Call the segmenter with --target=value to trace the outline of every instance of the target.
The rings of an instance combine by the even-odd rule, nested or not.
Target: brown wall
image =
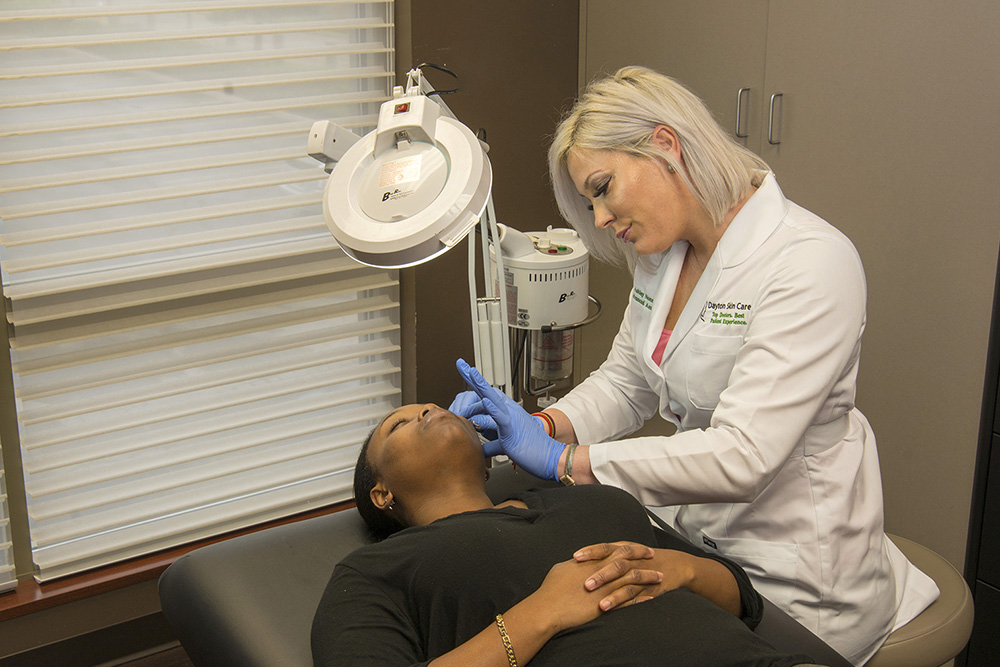
[[[556,211],[549,184],[545,157],[550,135],[564,108],[570,105],[577,92],[579,0],[413,0],[409,4],[412,63],[432,62],[448,67],[459,75],[459,92],[443,98],[458,118],[475,131],[481,127],[486,131],[494,177],[493,194],[498,221],[526,231],[564,224]],[[404,277],[416,301],[415,355],[416,359],[416,400],[448,405],[455,394],[465,388],[453,367],[456,357],[473,358],[467,280],[467,254],[465,244],[425,265],[406,271]],[[438,89],[454,88],[452,78],[428,69],[425,76]],[[405,74],[404,52],[397,62],[399,74]]]

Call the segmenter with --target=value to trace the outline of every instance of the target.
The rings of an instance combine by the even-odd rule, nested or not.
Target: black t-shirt
[[[424,664],[470,639],[492,623],[495,618],[538,589],[552,565],[570,559],[577,549],[591,544],[626,540],[706,555],[682,540],[665,546],[662,532],[659,542],[642,506],[626,492],[605,485],[536,490],[518,496],[529,508],[495,508],[454,515],[425,526],[406,529],[381,542],[357,549],[337,566],[320,603],[312,629],[312,649],[316,667],[379,665],[387,667]],[[553,637],[530,662],[532,667],[574,666],[725,665],[792,665],[811,662],[807,657],[781,655],[739,620],[703,597],[680,588],[643,603],[618,609]],[[749,621],[759,620],[760,600],[743,571],[733,564],[717,557],[736,573]]]

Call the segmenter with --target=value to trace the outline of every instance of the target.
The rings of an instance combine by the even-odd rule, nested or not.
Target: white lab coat
[[[680,316],[658,367],[651,359],[673,297],[688,243],[680,241],[659,257],[645,258],[635,272],[632,297],[606,363],[553,407],[567,414],[581,444],[601,443],[589,448],[593,472],[601,482],[628,490],[691,540],[740,562],[762,593],[857,665],[866,662],[892,630],[913,618],[939,595],[935,582],[911,565],[884,533],[880,474],[874,435],[865,417],[854,406],[860,345],[865,323],[866,283],[860,259],[850,240],[826,222],[786,199],[770,173],[728,227]],[[679,428],[674,436],[618,439],[633,432],[657,411]]]

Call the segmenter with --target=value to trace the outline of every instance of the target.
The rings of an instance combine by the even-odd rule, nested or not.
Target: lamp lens
[[[359,204],[364,213],[372,219],[384,222],[392,222],[411,217],[428,207],[439,196],[445,185],[448,174],[448,162],[444,153],[436,146],[422,142],[403,142],[377,156],[367,168],[360,181]]]

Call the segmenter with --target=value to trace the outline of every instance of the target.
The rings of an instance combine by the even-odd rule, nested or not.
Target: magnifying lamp
[[[482,144],[466,126],[442,113],[442,107],[419,90],[419,69],[415,80],[404,94],[382,105],[376,129],[350,146],[338,161],[327,184],[324,196],[324,213],[331,231],[345,251],[360,262],[382,268],[403,268],[427,261],[451,248],[464,238],[482,217],[491,191],[492,171]]]
[[[508,334],[506,290],[498,289],[504,274],[502,253],[493,253],[494,261],[490,262],[489,241],[500,237],[491,197],[492,172],[484,144],[442,104],[431,99],[419,68],[408,72],[406,87],[396,86],[392,99],[381,105],[377,128],[361,138],[327,120],[315,123],[309,135],[309,155],[325,163],[329,176],[323,199],[324,216],[332,234],[347,254],[361,263],[389,270],[417,265],[448,251],[466,237],[478,222],[482,227],[482,256],[487,272],[485,298],[477,297],[474,243],[469,243],[469,278],[476,366],[490,383],[504,388],[508,395],[513,395]]]
[[[396,86],[392,98],[381,106],[376,129],[361,138],[327,120],[314,123],[309,137],[309,155],[323,162],[330,174],[323,197],[324,216],[330,231],[347,254],[363,264],[392,270],[426,262],[458,244],[479,222],[486,297],[477,296],[475,244],[470,240],[468,277],[476,366],[487,381],[513,397],[510,330],[531,331],[532,352],[526,361],[525,391],[537,397],[571,372],[573,330],[596,319],[602,310],[599,302],[588,294],[589,254],[573,229],[553,229],[527,234],[497,223],[491,195],[492,173],[485,146],[444,104],[428,97],[433,91],[425,82],[419,69],[409,71],[405,88]],[[596,304],[597,313],[587,318],[590,303]],[[545,382],[544,386],[532,387],[532,378]]]

